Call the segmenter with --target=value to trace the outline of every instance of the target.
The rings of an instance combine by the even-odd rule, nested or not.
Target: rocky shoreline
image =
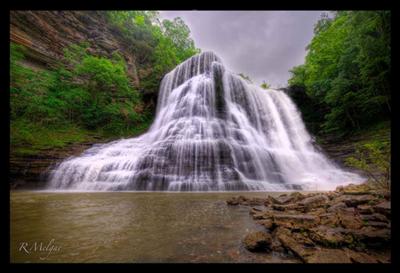
[[[226,201],[229,206],[249,206],[249,212],[257,223],[262,226],[263,231],[256,231],[248,233],[243,240],[244,247],[251,252],[271,252],[296,257],[299,262],[308,263],[391,263],[391,195],[389,190],[376,187],[372,184],[366,183],[359,185],[351,184],[345,187],[338,187],[335,191],[319,193],[305,193],[295,192],[281,195],[276,198],[269,196],[265,198],[247,198],[243,196],[233,197]]]

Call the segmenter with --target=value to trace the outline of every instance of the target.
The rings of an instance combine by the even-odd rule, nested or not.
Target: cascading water
[[[61,163],[52,171],[48,187],[54,189],[97,190],[200,191],[253,190],[271,191],[290,190],[329,190],[341,184],[362,182],[362,178],[355,174],[343,171],[331,162],[313,146],[311,137],[307,132],[296,107],[285,93],[271,89],[265,90],[249,84],[237,76],[225,70],[220,59],[211,52],[204,52],[187,60],[165,76],[161,84],[155,120],[148,132],[139,137],[119,140],[103,145],[96,145],[77,157],[70,158]]]

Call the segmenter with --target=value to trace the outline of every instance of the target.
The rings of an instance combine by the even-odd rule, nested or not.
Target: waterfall
[[[351,183],[358,183],[363,180],[360,176],[342,170],[315,148],[295,105],[284,92],[271,89],[265,90],[248,83],[236,75],[226,70],[218,56],[211,52],[204,52],[187,60],[166,75],[161,82],[155,120],[147,133],[135,138],[123,139],[100,145],[95,145],[79,156],[69,158],[59,164],[51,173],[48,185],[49,189],[94,190],[200,191],[230,191],[234,190],[261,191],[302,190],[330,190],[339,185]]]

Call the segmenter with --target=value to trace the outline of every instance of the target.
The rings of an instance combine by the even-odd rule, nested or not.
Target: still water
[[[241,241],[247,232],[262,229],[251,218],[248,207],[227,206],[225,200],[231,196],[236,196],[240,193],[177,193],[155,192],[65,192],[14,191],[10,193],[11,205],[11,233],[10,238],[11,262],[123,262],[132,262],[136,263],[151,262],[253,262],[261,263],[282,262],[293,262],[294,260],[273,254],[250,253],[241,245]],[[244,195],[254,197],[265,197],[266,193],[244,193]]]

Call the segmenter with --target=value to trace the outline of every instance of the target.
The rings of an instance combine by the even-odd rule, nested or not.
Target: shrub
[[[376,141],[357,146],[355,156],[351,157],[346,160],[347,165],[353,167],[357,168],[363,171],[367,174],[368,178],[379,186],[390,188],[391,176],[391,166],[390,162],[391,158],[390,150],[390,146],[388,142],[380,142]]]

